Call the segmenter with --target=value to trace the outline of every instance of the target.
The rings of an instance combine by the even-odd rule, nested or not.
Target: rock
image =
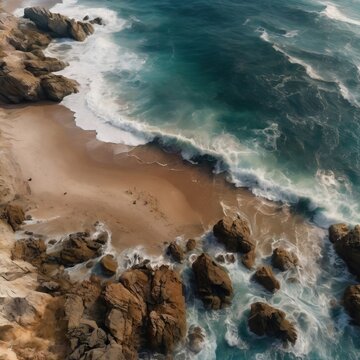
[[[25,219],[25,214],[23,210],[20,206],[12,204],[8,204],[5,209],[4,216],[8,223],[12,228],[14,231],[18,230],[20,226],[23,222]]]
[[[40,289],[46,292],[51,293],[59,290],[60,288],[60,284],[54,281],[45,281],[40,283]]]
[[[297,266],[299,262],[298,258],[295,254],[288,251],[283,248],[279,247],[279,248],[274,249],[272,256],[272,265],[282,271],[285,271]]]
[[[112,275],[111,276],[115,274],[117,270],[118,264],[116,260],[113,255],[108,254],[101,258],[100,263],[104,272],[108,275]]]
[[[24,9],[24,17],[29,19],[35,23],[39,29],[49,32],[52,36],[59,37],[69,37],[74,39],[78,41],[84,41],[87,36],[91,35],[94,31],[93,26],[89,23],[85,23],[71,19],[67,17],[60,14],[50,12],[44,8],[38,7],[32,7]]]
[[[107,232],[105,231],[99,234],[95,240],[97,242],[103,245],[105,245],[108,241],[109,236]]]
[[[81,296],[71,294],[67,296],[64,307],[65,316],[65,320],[67,320],[68,324],[68,329],[71,329],[79,327],[80,323],[80,318],[81,320],[84,310],[84,305]]]
[[[167,355],[172,353],[177,345],[182,341],[186,334],[186,316],[185,299],[183,293],[183,285],[178,274],[167,266],[163,265],[155,271],[153,278],[151,292],[151,300],[149,304],[148,335],[150,348],[156,351]]]
[[[228,273],[220,266],[207,254],[204,253],[198,257],[192,265],[196,283],[197,293],[204,303],[205,307],[216,310],[224,307],[230,305],[233,294],[233,288]]]
[[[271,292],[274,292],[280,289],[280,284],[278,280],[276,278],[270,266],[263,266],[258,269],[254,275],[254,280],[256,281],[260,284],[266,289]]]
[[[348,286],[345,291],[343,298],[343,303],[346,310],[353,320],[356,325],[360,326],[360,285],[351,285],[353,286]]]
[[[250,314],[248,320],[248,324],[251,331],[256,334],[260,336],[264,336],[265,335],[269,336],[276,337],[285,341],[289,341],[290,343],[295,344],[297,337],[297,333],[294,325],[289,322],[286,318],[286,314],[282,311],[278,309],[274,308],[267,304],[262,302],[252,303]]]
[[[341,258],[345,261],[349,268],[351,272],[360,277],[360,226],[358,225],[351,230],[346,234],[334,242],[334,246],[336,251]]]
[[[329,227],[329,240],[333,243],[337,242],[339,240],[349,233],[350,229],[349,228],[346,224],[341,223],[339,224],[334,224]]]
[[[223,254],[220,254],[216,256],[215,260],[219,263],[225,263],[225,258]]]
[[[30,238],[28,239],[23,239],[16,241],[13,248],[11,252],[13,260],[18,260],[20,259],[28,262],[36,266],[38,266],[43,262],[46,257],[46,245],[43,239],[36,239]]]
[[[236,259],[234,254],[226,254],[225,257],[226,262],[231,263],[235,263]]]
[[[196,247],[197,244],[195,239],[189,239],[186,243],[186,251],[188,252],[193,251]]]
[[[41,77],[41,85],[45,98],[53,101],[58,102],[62,101],[64,97],[74,93],[78,93],[78,83],[63,76],[59,75],[49,74]]]
[[[92,20],[90,20],[90,22],[91,24],[104,25],[103,20],[101,17],[97,17]]]
[[[214,234],[218,241],[222,243],[225,247],[227,251],[232,252],[236,252],[247,253],[255,249],[255,245],[250,238],[250,229],[247,221],[238,216],[234,218],[226,216],[215,225],[213,229]]]
[[[63,240],[62,244],[63,248],[57,256],[59,262],[65,266],[73,266],[77,264],[82,263],[99,256],[102,251],[102,245],[88,238],[86,233],[76,233],[70,235],[67,239]]]
[[[67,64],[57,59],[48,57],[50,58],[40,59],[33,59],[25,60],[24,63],[26,70],[30,72],[36,76],[46,75],[52,72],[60,71],[64,69],[65,68]]]
[[[205,345],[205,338],[204,331],[201,327],[197,326],[191,326],[188,333],[187,345],[190,351],[191,351],[195,354],[196,354],[200,353],[203,349]]]
[[[184,257],[184,253],[180,246],[174,241],[170,243],[170,244],[168,247],[168,252],[175,261],[180,263],[183,261]]]
[[[251,269],[252,269],[255,263],[255,250],[252,250],[245,254],[243,254],[241,259],[242,263],[246,268]]]
[[[26,52],[37,50],[45,48],[49,45],[51,41],[51,37],[47,34],[40,32],[34,27],[28,26],[21,26],[21,28],[13,28],[9,33],[7,37],[8,43],[13,46],[16,50]]]

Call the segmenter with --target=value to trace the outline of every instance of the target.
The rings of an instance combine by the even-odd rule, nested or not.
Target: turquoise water
[[[97,27],[96,34],[82,44],[65,41],[54,42],[49,51],[65,58],[71,65],[63,73],[78,80],[81,85],[81,93],[65,99],[64,103],[76,112],[78,126],[88,129],[97,129],[99,139],[135,145],[155,141],[170,150],[181,152],[182,156],[192,162],[212,161],[216,172],[227,171],[232,182],[239,186],[247,186],[257,195],[290,203],[321,227],[335,221],[360,222],[359,200],[360,196],[360,2],[347,0],[334,2],[317,1],[167,0],[78,0],[68,0],[54,8],[60,12],[81,18],[86,15],[103,17],[107,26]],[[359,359],[359,330],[349,325],[348,319],[341,307],[331,305],[331,299],[340,299],[345,285],[350,281],[343,264],[335,257],[328,242],[314,244],[318,256],[310,260],[307,270],[299,271],[300,284],[286,282],[287,274],[279,274],[283,289],[271,299],[259,289],[250,283],[250,274],[237,264],[228,267],[236,288],[236,301],[232,308],[222,313],[205,313],[199,303],[194,303],[189,288],[189,322],[198,321],[206,328],[209,339],[207,349],[199,355],[198,359]],[[256,299],[265,299],[287,311],[300,330],[299,340],[295,348],[286,348],[270,339],[260,339],[247,332],[246,319],[250,303]]]

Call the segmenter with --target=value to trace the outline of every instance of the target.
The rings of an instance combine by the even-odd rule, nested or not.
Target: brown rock
[[[248,324],[251,331],[260,336],[266,335],[276,337],[288,342],[295,344],[297,337],[297,333],[294,325],[289,322],[286,318],[286,314],[282,311],[278,309],[274,308],[269,305],[265,303],[258,302],[251,305],[251,311],[248,320]]]
[[[225,257],[226,262],[231,263],[235,263],[236,259],[234,254],[226,254]]]
[[[180,263],[183,261],[184,257],[184,253],[180,246],[174,241],[170,243],[170,244],[168,247],[168,252],[175,261]]]
[[[296,255],[295,254],[288,251],[283,248],[279,247],[279,248],[274,249],[272,256],[272,265],[282,271],[285,271],[290,269],[298,265],[299,261]]]
[[[25,214],[23,210],[20,206],[12,204],[8,204],[5,209],[4,216],[8,223],[12,228],[14,231],[18,230],[20,226],[23,222],[25,219]]]
[[[9,44],[13,46],[17,50],[25,52],[36,50],[47,47],[51,41],[51,37],[47,34],[41,32],[33,26],[26,24],[28,25],[21,24],[21,28],[13,28],[9,33],[7,37]]]
[[[357,225],[345,235],[334,242],[334,246],[336,251],[339,255],[347,264],[351,272],[360,277],[360,226]]]
[[[24,65],[26,69],[27,70],[36,76],[39,76],[49,74],[49,73],[63,70],[66,66],[66,63],[57,59],[48,57],[50,58],[48,58],[43,59],[35,58],[27,60],[24,61]]]
[[[339,240],[349,233],[349,227],[345,224],[342,223],[338,224],[334,224],[329,227],[329,240],[333,243],[337,242]]]
[[[348,286],[345,291],[343,299],[344,306],[346,310],[353,320],[356,325],[360,326],[360,285],[351,285],[353,286]]]
[[[186,243],[186,251],[188,252],[193,251],[196,247],[197,244],[195,239],[189,239]]]
[[[28,239],[23,239],[16,241],[12,250],[12,259],[16,260],[19,259],[29,262],[35,266],[39,266],[46,256],[46,245],[43,239],[36,239],[30,238]]]
[[[171,354],[175,348],[182,340],[186,334],[186,316],[185,299],[183,293],[183,285],[178,274],[167,266],[163,265],[155,271],[152,283],[151,294],[151,303],[149,304],[148,335],[150,348],[158,352],[166,354]]]
[[[254,275],[254,280],[256,281],[269,291],[274,292],[280,289],[280,284],[276,278],[270,266],[263,266],[258,269]]]
[[[234,218],[226,216],[215,225],[213,229],[214,234],[218,241],[222,243],[225,247],[227,251],[234,252],[238,252],[247,253],[255,249],[255,245],[250,238],[250,229],[247,221],[238,216]]]
[[[255,250],[252,250],[247,253],[242,255],[242,262],[245,267],[249,269],[252,269],[255,263]]]
[[[225,256],[222,254],[218,254],[220,255],[217,255],[215,259],[218,263],[223,263],[221,264],[225,263]]]
[[[205,345],[205,338],[204,331],[201,327],[197,326],[191,326],[188,333],[188,346],[189,350],[196,354],[200,353],[203,349]]]
[[[84,311],[84,307],[82,298],[80,296],[76,295],[68,295],[66,299],[64,307],[65,319],[68,323],[68,328],[70,329],[79,327],[80,323],[80,319],[81,319]]]
[[[41,87],[44,94],[45,98],[53,101],[58,102],[62,101],[64,97],[74,93],[78,93],[78,83],[63,76],[59,75],[50,74],[42,77],[41,80]]]
[[[192,266],[195,278],[197,288],[197,292],[206,307],[212,309],[219,309],[229,305],[233,296],[233,290],[230,278],[225,269],[220,266],[208,255],[203,253],[195,261]]]
[[[100,263],[104,272],[108,275],[113,275],[115,274],[117,270],[118,264],[116,260],[113,255],[108,254],[101,258]]]

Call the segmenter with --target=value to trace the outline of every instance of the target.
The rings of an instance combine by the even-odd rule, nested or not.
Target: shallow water
[[[75,111],[78,125],[86,129],[96,129],[101,140],[136,145],[155,140],[170,150],[181,152],[184,158],[196,163],[205,154],[217,161],[213,171],[228,171],[235,185],[248,187],[257,195],[290,203],[310,220],[323,227],[333,221],[359,222],[360,178],[360,91],[360,4],[356,1],[331,2],[302,0],[296,1],[172,0],[143,1],[137,0],[108,1],[90,0],[65,0],[63,4],[56,5],[55,10],[78,18],[100,16],[104,19],[106,26],[96,26],[96,34],[83,43],[62,40],[53,43],[48,51],[72,63],[63,73],[78,80],[81,85],[80,93],[65,99],[63,103]],[[220,312],[206,312],[187,287],[188,325],[200,323],[206,329],[208,342],[205,350],[192,359],[358,359],[360,352],[359,329],[354,328],[339,303],[345,286],[354,280],[334,253],[324,231],[312,226],[307,234],[301,230],[292,238],[268,236],[270,248],[282,244],[297,251],[303,266],[294,273],[278,273],[282,289],[272,297],[250,281],[251,274],[239,263],[227,266],[235,287],[235,298],[231,308]],[[284,310],[299,329],[299,338],[295,346],[285,347],[274,339],[259,338],[250,333],[246,325],[250,304],[257,300],[265,300]],[[204,236],[205,246],[212,255],[222,251],[209,234]],[[180,350],[177,358],[192,357],[184,350]],[[183,277],[191,279],[190,271],[185,267]],[[267,262],[269,253],[264,251],[263,262]],[[290,281],[294,275],[298,281]]]

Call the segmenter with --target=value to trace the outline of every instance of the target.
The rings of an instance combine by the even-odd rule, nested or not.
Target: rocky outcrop
[[[258,302],[251,305],[251,309],[250,314],[248,320],[248,324],[251,331],[256,334],[260,336],[264,336],[265,335],[279,338],[280,339],[295,344],[297,337],[297,333],[295,328],[293,324],[289,322],[286,318],[286,314],[282,311],[271,306],[265,303]]]
[[[39,29],[50,33],[54,37],[67,37],[75,39],[77,41],[83,41],[90,35],[94,33],[94,28],[90,23],[82,22],[74,20],[60,14],[50,12],[50,11],[40,7],[31,7],[29,8],[25,8],[24,13],[24,17],[29,19],[35,23]]]
[[[205,332],[201,327],[197,326],[191,326],[188,333],[187,342],[187,346],[189,350],[195,354],[196,354],[200,353],[203,349],[205,345],[205,336],[204,334]]]
[[[77,88],[78,84],[76,81],[72,80],[60,75],[49,74],[45,76],[41,77],[41,87],[45,97],[50,100],[57,102],[59,102],[65,97],[71,94],[79,92]]]
[[[343,298],[343,303],[346,310],[353,320],[356,325],[360,326],[360,285],[351,285],[353,286],[348,286],[345,291]]]
[[[85,262],[93,258],[95,258],[101,255],[103,250],[103,244],[99,243],[96,239],[92,239],[88,233],[82,232],[77,232],[79,233],[70,234],[66,239],[62,241],[62,248],[59,254],[55,255],[57,258],[59,263],[63,265],[68,267],[73,266],[77,264]]]
[[[260,284],[266,289],[271,292],[274,292],[280,289],[280,284],[278,280],[276,278],[270,266],[261,266],[255,273],[253,279]]]
[[[14,231],[18,230],[21,225],[25,220],[25,215],[24,211],[21,206],[13,204],[8,204],[5,208],[4,212],[2,217],[4,218]]]
[[[253,265],[255,260],[255,244],[250,236],[251,234],[250,228],[248,222],[242,218],[238,214],[235,218],[227,216],[214,225],[213,232],[218,241],[224,245],[227,251],[232,252],[237,252],[247,254],[243,260],[243,264],[250,269]]]
[[[272,256],[272,266],[282,271],[285,271],[295,267],[299,264],[299,262],[298,258],[295,254],[288,251],[281,247],[274,249]]]
[[[217,310],[230,305],[233,295],[233,287],[229,276],[225,269],[220,266],[207,254],[204,253],[196,259],[192,265],[195,278],[197,294],[202,300],[206,308]]]
[[[334,247],[339,256],[345,261],[349,268],[351,272],[360,277],[360,226],[358,225],[353,228],[353,229],[346,232],[347,227],[341,224],[330,227],[329,232],[329,236],[331,240],[334,244]]]
[[[174,241],[172,242],[171,242],[167,249],[168,253],[176,262],[181,263],[184,259],[184,253],[182,249],[179,244],[175,241]]]
[[[115,274],[117,270],[118,264],[116,260],[113,255],[108,254],[101,258],[100,262],[102,269],[105,273],[107,275],[111,276]]]

